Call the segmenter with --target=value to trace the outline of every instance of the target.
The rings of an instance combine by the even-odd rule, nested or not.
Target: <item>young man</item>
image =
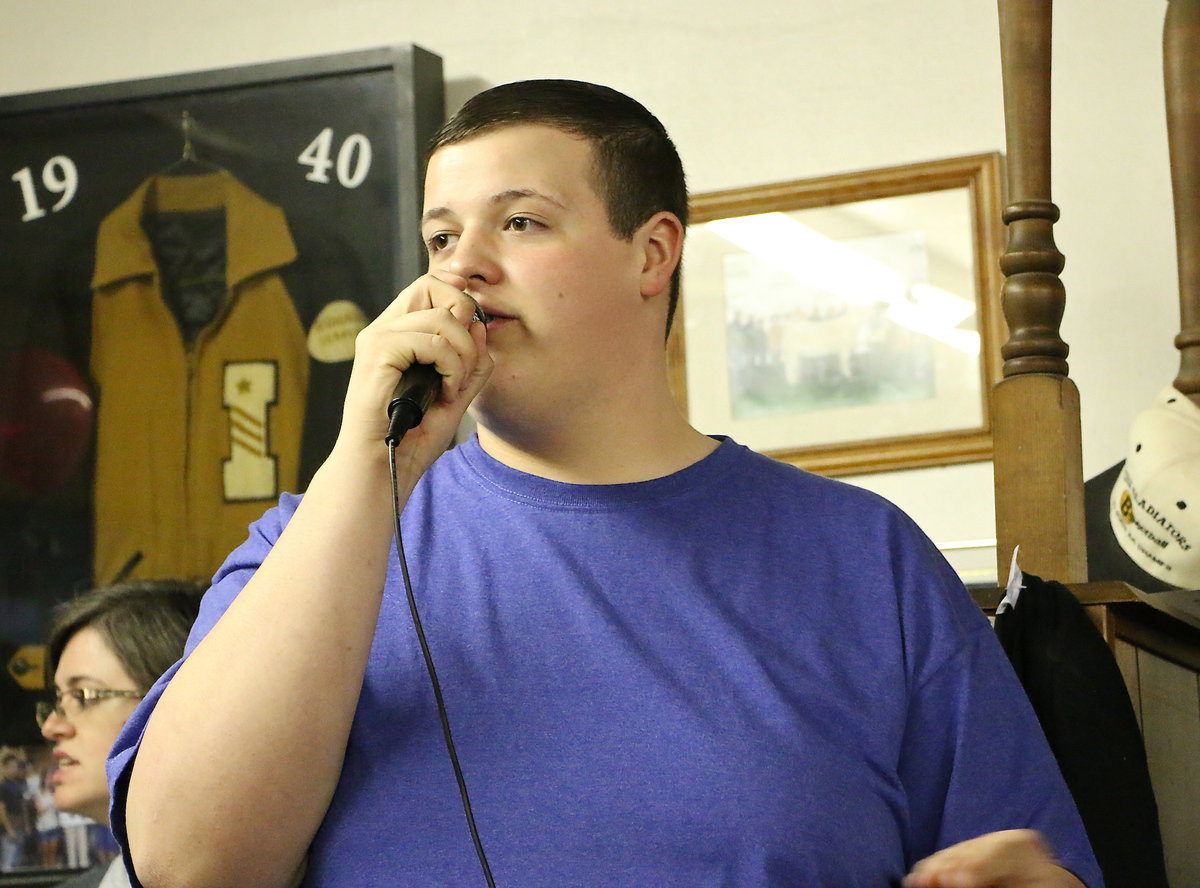
[[[897,509],[858,489],[809,475],[689,427],[669,394],[664,351],[686,221],[686,191],[676,152],[658,121],[629,97],[586,83],[539,81],[500,86],[471,100],[436,140],[427,171],[423,227],[431,266],[360,336],[338,443],[302,499],[287,497],[260,521],[218,574],[181,667],[149,697],[114,751],[114,822],[142,885],[483,885],[405,600],[392,534],[385,408],[398,376],[415,362],[434,365],[443,377],[440,397],[396,449],[405,548],[480,834],[499,886],[716,886],[852,885],[1071,886],[1100,884],[1084,832],[1026,701],[985,620],[932,546]],[[478,422],[478,438],[442,455],[468,405]],[[474,299],[491,319],[473,323]]]

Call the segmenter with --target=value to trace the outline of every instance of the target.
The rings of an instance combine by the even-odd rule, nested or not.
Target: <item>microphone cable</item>
[[[401,514],[398,487],[395,448],[403,432],[398,436],[390,434],[386,441],[388,447],[396,547],[410,613],[435,699],[439,718],[446,747],[457,783],[462,805],[476,854],[485,879],[489,888],[495,888],[495,882],[479,835],[471,805],[465,777],[460,765],[442,692],[420,617],[411,582],[403,546],[400,518]]]

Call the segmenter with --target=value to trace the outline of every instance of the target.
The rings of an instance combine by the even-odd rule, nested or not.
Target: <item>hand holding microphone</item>
[[[344,457],[347,465],[386,467],[384,441],[392,438],[389,403],[406,395],[406,389],[425,369],[417,370],[423,364],[435,369],[422,387],[426,397],[407,396],[416,402],[416,412],[401,420],[395,438],[404,454],[404,464],[417,476],[444,451],[458,427],[465,410],[490,375],[493,364],[486,345],[487,328],[475,322],[475,301],[465,292],[469,280],[441,269],[415,279],[358,334],[339,436],[332,455],[339,464]],[[408,382],[397,383],[402,374]]]
[[[388,431],[385,440],[390,446],[398,443],[405,433],[420,423],[426,411],[437,397],[442,384],[442,376],[432,364],[414,363],[404,371],[394,387],[387,409],[389,420]],[[475,302],[474,321],[486,324],[488,317],[481,307]]]

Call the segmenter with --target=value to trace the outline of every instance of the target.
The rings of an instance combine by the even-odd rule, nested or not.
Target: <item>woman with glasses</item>
[[[55,766],[47,778],[58,810],[85,815],[107,826],[109,797],[105,768],[106,757],[119,732],[137,704],[163,672],[182,656],[187,635],[198,611],[202,587],[183,581],[161,580],[131,582],[95,589],[65,603],[56,612],[47,647],[47,681],[52,697],[38,705],[37,715],[43,736],[52,743]],[[61,888],[113,888],[130,885],[119,855],[109,864],[104,864],[62,884]]]

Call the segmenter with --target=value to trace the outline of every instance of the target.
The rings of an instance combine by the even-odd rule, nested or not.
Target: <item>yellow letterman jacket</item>
[[[225,172],[183,177],[151,177],[100,223],[93,280],[91,371],[99,393],[94,498],[94,564],[96,582],[108,582],[135,563],[131,576],[209,578],[229,552],[245,538],[247,525],[285,490],[297,490],[299,454],[310,368],[306,330],[279,272],[298,257],[284,214]],[[187,344],[177,318],[163,298],[163,279],[142,220],[154,214],[213,211],[225,212],[225,293],[213,316]]]

